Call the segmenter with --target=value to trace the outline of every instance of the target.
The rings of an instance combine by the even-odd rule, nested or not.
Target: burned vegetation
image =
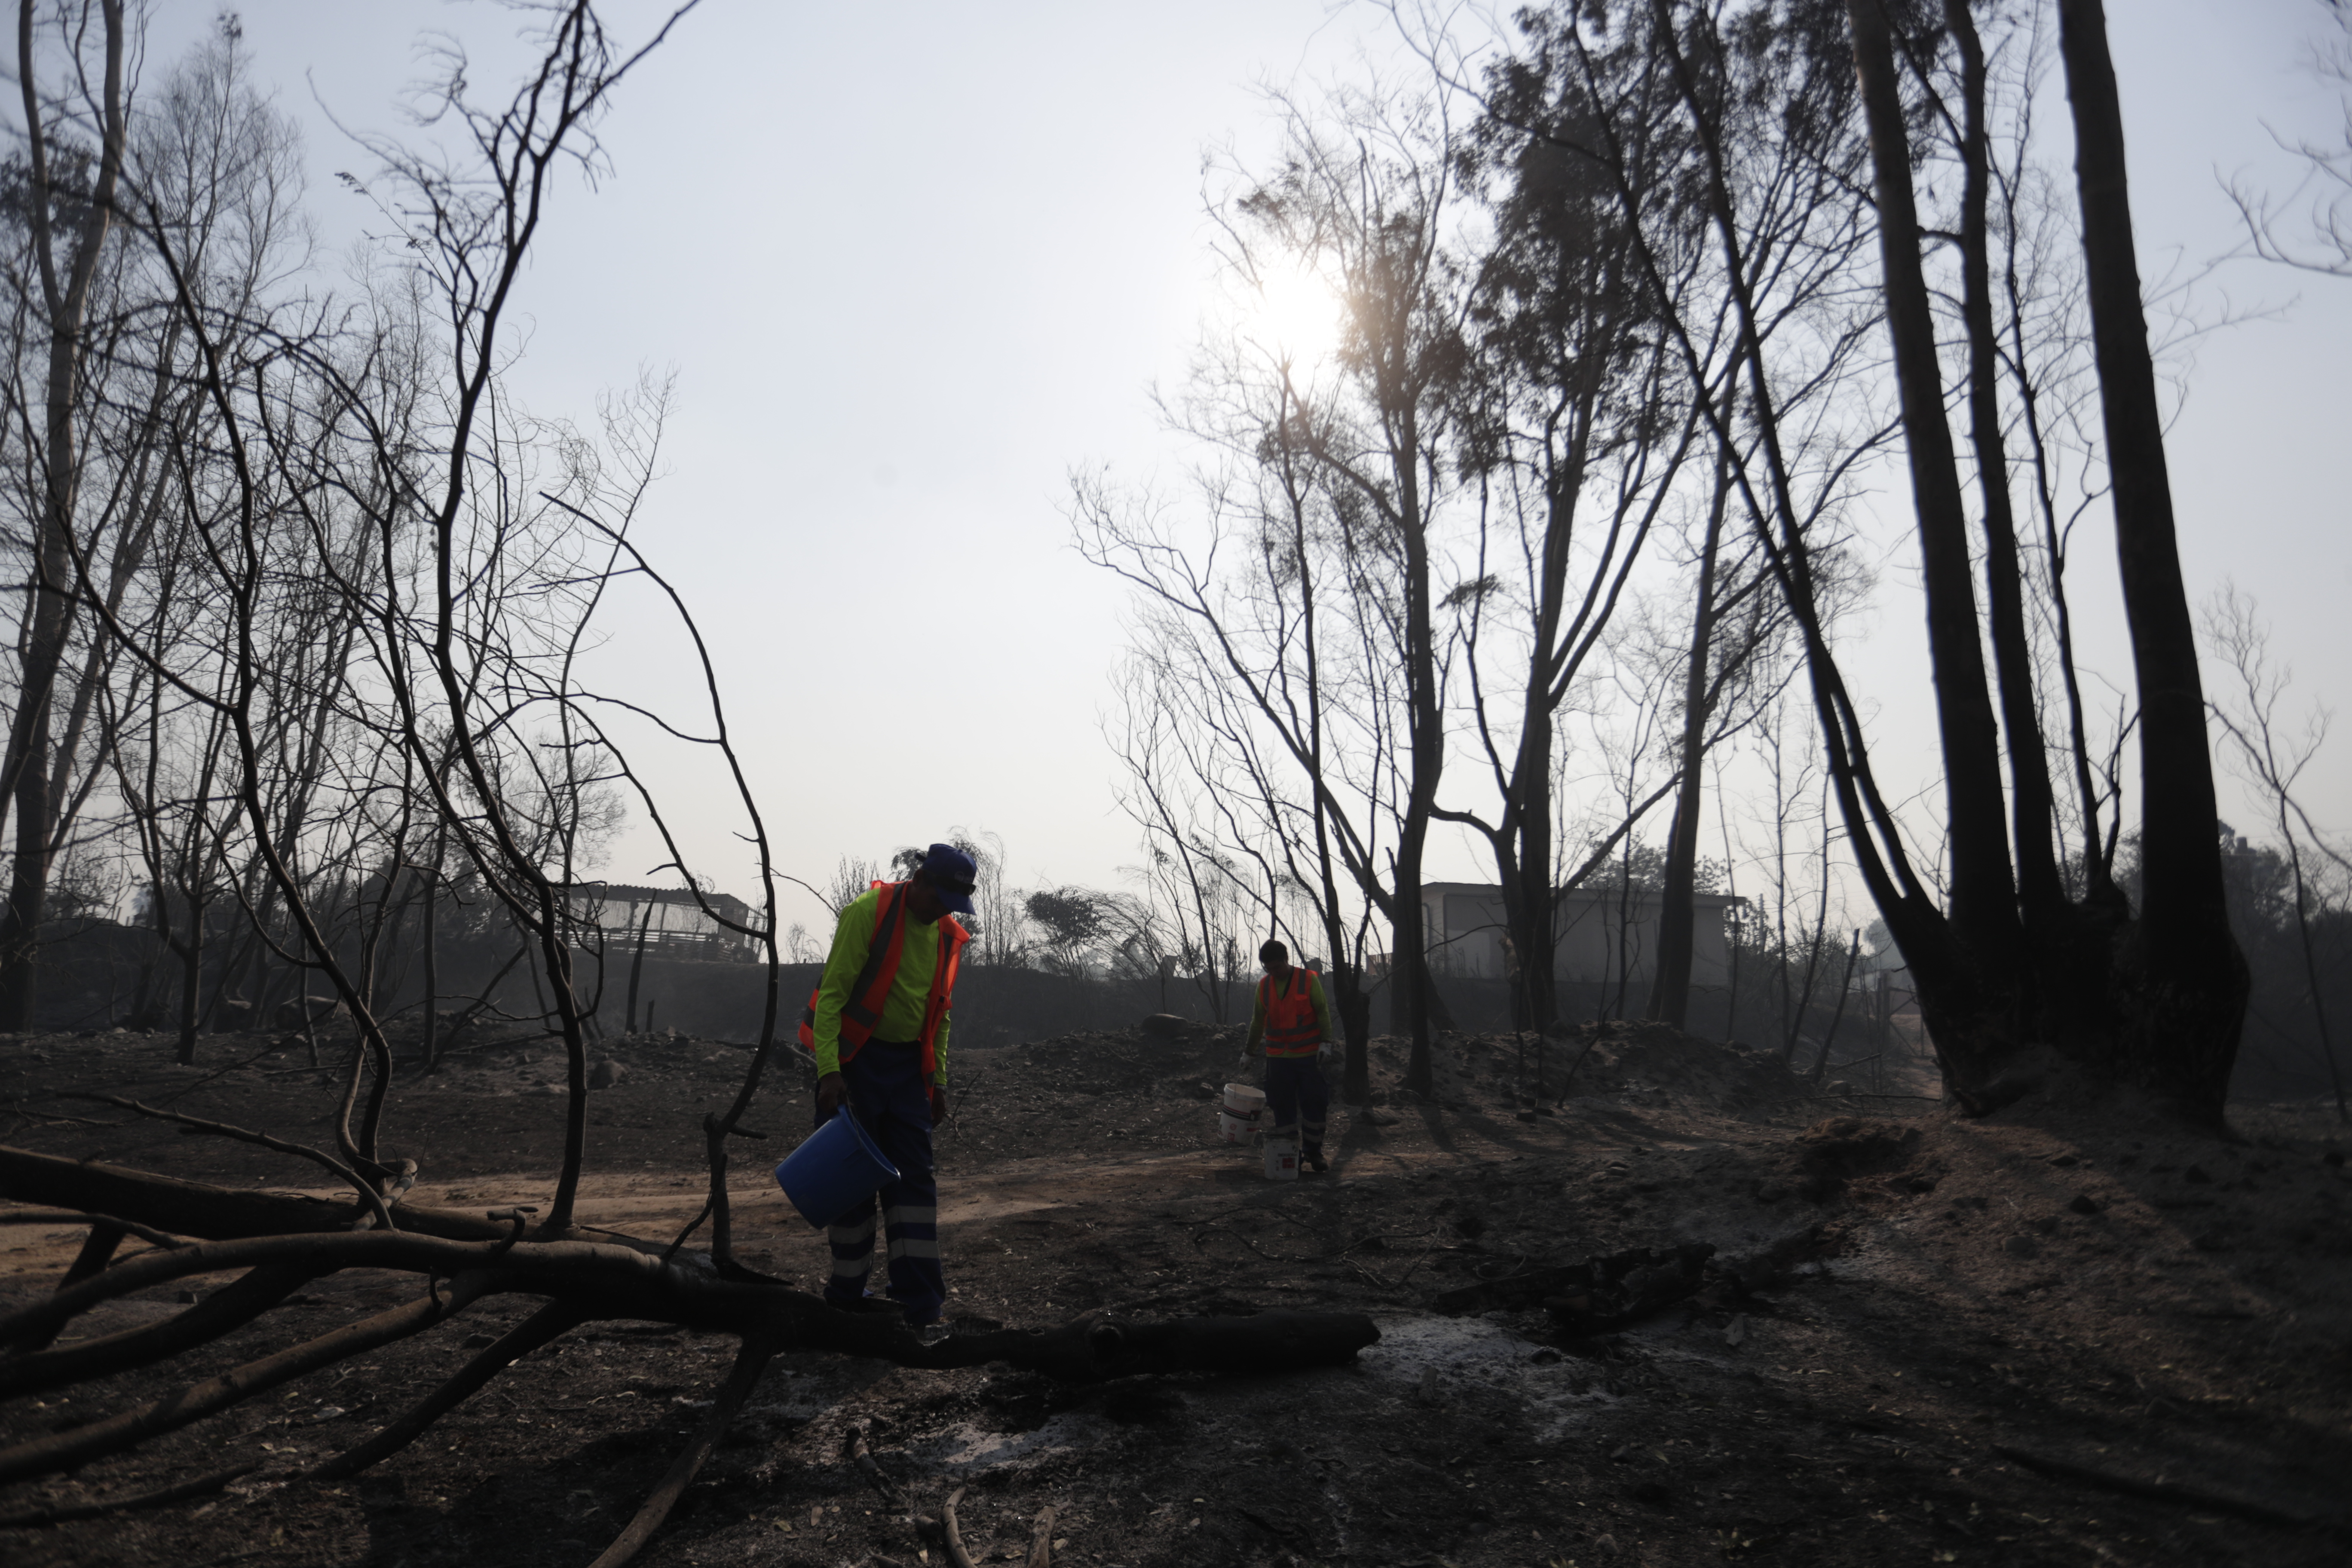
[[[520,409],[502,382],[519,282],[554,181],[604,167],[595,129],[637,62],[584,0],[525,6],[532,57],[505,100],[479,100],[454,45],[417,107],[446,140],[374,143],[345,179],[382,221],[358,294],[260,298],[267,245],[231,266],[160,174],[175,142],[127,96],[137,18],[115,1],[25,5],[26,153],[5,215],[40,257],[44,417],[10,468],[27,488],[9,898],[0,915],[0,1548],[10,1563],[1475,1565],[2341,1563],[2352,1229],[2340,1128],[2306,1106],[2226,1102],[2250,980],[2229,927],[2196,655],[2177,574],[2126,583],[2145,780],[2136,871],[2120,862],[2120,763],[2103,763],[2062,663],[2070,721],[2048,752],[2019,523],[1988,493],[1987,614],[1976,599],[1906,138],[1943,124],[1961,163],[1962,305],[1981,487],[1999,457],[2001,397],[2103,387],[2104,448],[2127,554],[2173,563],[2103,22],[2087,4],[2060,7],[2078,145],[2092,363],[2004,351],[1992,334],[1984,110],[1969,6],[1946,37],[1890,37],[1867,3],[1780,42],[1751,11],[1531,10],[1482,133],[1550,191],[1513,231],[1524,277],[1600,268],[1619,288],[1518,290],[1574,321],[1500,316],[1452,294],[1439,209],[1412,192],[1450,188],[1472,149],[1423,146],[1423,163],[1367,159],[1360,128],[1302,142],[1236,242],[1339,247],[1399,334],[1351,353],[1352,401],[1216,431],[1261,468],[1249,566],[1255,621],[1154,531],[1162,511],[1080,484],[1079,547],[1155,604],[1153,657],[1129,668],[1131,808],[1195,914],[1108,960],[1223,1011],[1244,935],[1316,936],[1346,1038],[1328,1172],[1273,1180],[1255,1150],[1219,1140],[1238,1033],[1161,1019],[1152,1027],[1019,1039],[1005,1019],[959,1035],[938,1215],[951,1295],[940,1331],[828,1309],[823,1238],[777,1194],[765,1168],[798,1140],[813,1066],[785,1046],[778,886],[718,670],[680,597],[630,535],[660,457],[667,388],[608,399],[593,434]],[[1650,1024],[1459,1033],[1442,1006],[1423,850],[1434,823],[1478,832],[1494,855],[1511,1016],[1542,1023],[1570,1005],[1555,984],[1557,720],[1613,643],[1576,605],[1615,605],[1633,566],[1614,542],[1581,584],[1568,571],[1575,506],[1551,506],[1528,591],[1448,586],[1440,504],[1418,487],[1515,466],[1549,499],[1616,491],[1615,521],[1647,534],[1672,469],[1707,474],[1675,777],[1625,783],[1626,814],[1570,875],[1614,858],[1622,922],[1642,813],[1673,796],[1661,909],[1700,897],[1695,826],[1710,752],[1802,678],[1847,847],[1916,987],[1939,1070],[1830,1078],[1863,934],[1840,946],[1824,869],[1783,1050],[1757,1052],[1694,1037],[1687,929],[1659,964]],[[1832,637],[1854,591],[1820,528],[1890,427],[1792,468],[1777,432],[1832,429],[1834,401],[1772,410],[1774,384],[1885,404],[1840,371],[1876,330],[1874,290],[1897,340],[1948,784],[1950,873],[1922,859]],[[129,1023],[45,1032],[43,926],[100,904],[55,870],[101,787],[122,824],[150,960]],[[655,908],[759,963],[753,1044],[656,1035],[639,986]],[[1447,727],[1463,716],[1440,682],[1481,616],[1530,611],[1519,720],[1477,699],[1500,815],[1447,805]],[[251,157],[237,225],[268,235],[290,142],[240,85],[235,21],[192,68],[181,103],[229,105]],[[637,762],[649,747],[690,754],[699,831],[731,814],[757,902],[737,902],[694,871]],[[698,711],[659,715],[583,684],[617,602],[631,654],[663,634]],[[1076,984],[1108,910],[1069,889],[1031,895],[1042,963]],[[659,842],[655,890],[591,881],[624,811]],[[1958,116],[1909,114],[1898,69],[1919,45]],[[479,973],[443,975],[436,921],[467,921]],[[1471,368],[1525,372],[1463,433]],[[1549,412],[1590,366],[1619,365],[1573,426]],[[1791,1069],[1817,981],[1830,999],[1811,1078]],[[2294,899],[2315,1023],[2325,1033],[2301,873]],[[1643,1005],[1621,923],[1612,1014]],[[1797,257],[1758,307],[1757,258]],[[1169,799],[1215,801],[1208,838]]]
[[[6,1151],[8,1393],[0,1436],[11,1561],[331,1563],[912,1563],[959,1560],[1143,1564],[1873,1562],[2329,1563],[2343,1552],[2348,1180],[2327,1123],[2304,1109],[2243,1107],[2227,1140],[2116,1103],[2031,1103],[1974,1121],[1818,1092],[1769,1057],[1633,1025],[1554,1043],[1541,1087],[1511,1037],[1446,1037],[1433,1103],[1402,1095],[1402,1042],[1375,1041],[1373,1105],[1335,1115],[1330,1175],[1268,1183],[1255,1151],[1217,1142],[1213,1094],[1234,1065],[1232,1035],[1105,1033],[972,1050],[940,1159],[953,1331],[932,1342],[817,1304],[824,1247],[754,1169],[732,1177],[737,1243],[725,1267],[678,1235],[707,1197],[694,1115],[739,1089],[746,1050],[668,1037],[617,1042],[615,1083],[589,1096],[593,1170],[562,1235],[513,1217],[549,1195],[530,1156],[561,1149],[561,1117],[513,1042],[484,1041],[453,1088],[416,1070],[396,1075],[389,1113],[418,1127],[426,1178],[390,1204],[397,1230],[350,1229],[367,1210],[268,1150],[116,1112],[102,1128],[49,1114],[90,1083],[199,1121],[233,1100],[298,1137],[335,1115],[337,1086],[258,1060],[217,1076],[169,1065],[161,1037],[17,1037],[0,1051],[16,1118]],[[107,1267],[59,1289],[91,1236],[121,1230]]]

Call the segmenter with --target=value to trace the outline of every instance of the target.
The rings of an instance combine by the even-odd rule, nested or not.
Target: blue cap
[[[974,912],[971,896],[974,889],[977,868],[972,857],[951,844],[933,843],[929,847],[919,871],[951,912],[968,914]]]

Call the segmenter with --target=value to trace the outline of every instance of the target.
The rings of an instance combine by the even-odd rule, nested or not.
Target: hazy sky
[[[1015,881],[1114,884],[1137,839],[1110,797],[1117,764],[1100,736],[1123,595],[1072,552],[1062,500],[1072,465],[1106,463],[1125,478],[1175,477],[1186,453],[1158,432],[1150,389],[1179,383],[1211,295],[1202,154],[1225,144],[1260,162],[1275,142],[1261,89],[1412,67],[1381,9],[1307,0],[1199,0],[1187,6],[1020,4],[824,5],[708,0],[623,90],[603,134],[614,173],[595,191],[564,181],[522,293],[530,335],[515,385],[535,412],[592,418],[597,395],[648,368],[677,374],[666,466],[639,536],[688,595],[711,639],[782,868],[818,881],[842,853],[875,855],[964,826],[1002,835]],[[2201,338],[2170,448],[2187,574],[2199,599],[2228,574],[2260,601],[2298,679],[2291,705],[2343,698],[2352,567],[2345,366],[2352,365],[2352,283],[2232,263],[2201,289],[2205,307],[2274,313]],[[2328,134],[2336,105],[2302,67],[2301,44],[2325,24],[2317,0],[2133,0],[2111,7],[2145,269],[2199,266],[2240,243],[2217,171],[2293,183],[2263,125]],[[259,76],[309,127],[313,205],[336,246],[370,216],[331,175],[365,162],[332,123],[394,132],[417,33],[438,27],[467,41],[483,92],[501,90],[515,19],[497,5],[406,0],[262,0],[238,6]],[[1908,555],[1895,550],[1856,664],[1879,680],[1894,755],[1930,777]],[[753,891],[707,757],[666,763],[662,781],[723,888]],[[680,706],[697,697],[669,627],[619,622],[607,667]],[[2352,736],[2324,756],[2306,802],[2331,826],[2352,825]],[[2084,589],[2092,664],[2127,676],[2106,593]],[[172,0],[152,34],[159,66],[211,13]],[[606,874],[636,880],[661,857],[632,837]],[[2078,577],[2112,581],[2112,548],[2084,540]],[[659,7],[612,5],[623,37],[642,37]],[[1480,875],[1467,848],[1447,845],[1434,872]]]

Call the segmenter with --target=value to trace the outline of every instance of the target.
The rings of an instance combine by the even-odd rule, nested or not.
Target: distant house
[[[1623,892],[1605,888],[1560,893],[1554,920],[1554,973],[1559,981],[1575,984],[1613,984],[1622,972],[1629,981],[1647,982],[1655,971],[1661,898],[1655,891]],[[1432,968],[1439,975],[1501,979],[1508,977],[1507,928],[1500,889],[1496,884],[1424,883],[1423,896]],[[1694,895],[1694,946],[1691,984],[1701,988],[1729,984],[1729,954],[1726,911],[1746,907],[1746,900],[1717,894]]]
[[[593,882],[572,883],[565,890],[572,918],[601,931],[608,954],[632,951],[642,929],[647,951],[667,957],[697,958],[724,962],[750,962],[760,956],[758,942],[721,924],[710,910],[739,926],[755,926],[754,912],[742,900],[720,893],[704,893],[700,900],[690,890]]]

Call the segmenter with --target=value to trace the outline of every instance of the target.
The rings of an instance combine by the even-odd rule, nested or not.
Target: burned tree
[[[1837,7],[1648,1],[1528,17],[1528,53],[1497,71],[1487,101],[1525,135],[1588,159],[1612,185],[1640,268],[1663,289],[1678,254],[1674,219],[1691,212],[1710,230],[1734,376],[1701,407],[1733,489],[1799,630],[1833,789],[1861,873],[1913,973],[1949,1091],[1973,1110],[1998,1105],[2034,1082],[2033,1053],[2044,1042],[2105,1076],[2147,1086],[2198,1119],[2219,1117],[2245,984],[2222,914],[2204,723],[2162,460],[2160,417],[2133,260],[2120,125],[2101,10],[2087,0],[2060,5],[2060,38],[2075,124],[2083,272],[2136,672],[2145,833],[2166,846],[2137,912],[2116,891],[2094,824],[2097,808],[2059,586],[2056,529],[2042,584],[2053,598],[2085,836],[2080,895],[2070,893],[2056,848],[2055,789],[2043,741],[2004,431],[2005,398],[2021,401],[2042,462],[2034,402],[2052,349],[2024,340],[2014,258],[2002,258],[2009,299],[1995,300],[1988,118],[2000,110],[1972,7],[1957,0],[1937,19],[1865,0]],[[1903,814],[1880,784],[1863,717],[1832,644],[1817,500],[1871,444],[1795,418],[1790,391],[1858,385],[1845,366],[1864,331],[1887,331],[1913,491],[1943,765],[1949,889],[1937,889],[1906,843]],[[1977,605],[1971,521],[1947,416],[1947,367],[1912,173],[1926,133],[1961,165],[1958,211],[1934,227],[1957,242],[1958,347],[1979,494],[1986,608]],[[1856,239],[1875,238],[1882,315],[1814,313],[1811,332],[1777,331],[1769,300],[1809,262],[1824,262],[1845,289]],[[1672,114],[1691,149],[1684,201],[1659,214],[1645,205],[1632,152],[1658,117]],[[1506,89],[1558,74],[1581,86],[1599,110],[1580,126],[1549,121]],[[1667,310],[1661,321],[1697,385],[1709,388],[1716,316]],[[1789,235],[1769,219],[1796,188],[1822,177]],[[1820,483],[1802,483],[1808,447],[1824,453]],[[2027,23],[1993,12],[2012,40]]]
[[[1477,357],[1465,394],[1475,412],[1467,449],[1503,520],[1496,552],[1511,565],[1454,590],[1477,741],[1498,801],[1493,814],[1442,809],[1439,816],[1474,828],[1493,853],[1516,967],[1515,1023],[1539,1030],[1556,1021],[1554,920],[1559,893],[1576,885],[1667,791],[1628,802],[1620,823],[1571,874],[1559,840],[1555,776],[1562,764],[1561,712],[1604,647],[1645,549],[1676,500],[1678,481],[1703,430],[1693,389],[1655,321],[1660,310],[1693,308],[1684,292],[1698,281],[1691,249],[1656,274],[1635,266],[1614,191],[1589,163],[1517,130],[1513,116],[1530,111],[1563,127],[1591,119],[1587,94],[1522,78],[1520,97],[1481,121],[1468,163],[1489,180],[1497,235],[1479,263],[1474,313]],[[1629,178],[1654,190],[1677,152],[1670,135],[1644,147],[1629,162]]]
[[[1234,682],[1255,722],[1267,726],[1307,807],[1291,827],[1300,861],[1313,864],[1333,959],[1347,952],[1339,886],[1375,907],[1389,926],[1391,1023],[1411,1040],[1410,1089],[1431,1091],[1430,1028],[1448,1024],[1427,972],[1423,868],[1446,760],[1445,679],[1439,627],[1451,510],[1459,499],[1460,384],[1469,367],[1459,260],[1448,251],[1457,195],[1449,131],[1440,103],[1342,93],[1317,110],[1285,104],[1286,148],[1269,173],[1237,174],[1235,194],[1215,210],[1230,273],[1243,294],[1262,298],[1276,279],[1304,272],[1338,300],[1345,323],[1328,363],[1308,363],[1290,346],[1245,331],[1205,358],[1192,398],[1172,420],[1233,465],[1202,484],[1209,542],[1196,553],[1151,507],[1080,479],[1074,507],[1083,552],[1132,583],[1147,603],[1189,622],[1205,669]],[[1235,575],[1228,577],[1215,559],[1230,539]],[[1341,1011],[1361,976],[1340,975]],[[1344,749],[1336,738],[1344,728],[1363,742]]]
[[[1725,700],[1748,686],[1765,693],[1779,683],[1767,655],[1784,632],[1783,612],[1757,601],[1780,573],[1781,556],[1765,539],[1727,551],[1719,507],[1754,517],[1754,470],[1770,466],[1780,476],[1772,499],[1819,588],[1824,628],[1853,586],[1836,531],[1849,472],[1883,437],[1874,415],[1849,395],[1864,318],[1851,309],[1847,275],[1866,233],[1843,200],[1859,157],[1854,138],[1840,125],[1843,83],[1818,71],[1759,68],[1706,87],[1707,119],[1690,117],[1656,17],[1638,4],[1616,12],[1528,11],[1520,19],[1525,47],[1469,83],[1483,105],[1482,138],[1493,156],[1517,169],[1514,200],[1538,236],[1550,227],[1580,246],[1609,235],[1623,291],[1641,305],[1625,331],[1658,355],[1660,376],[1711,463],[1689,463],[1685,477],[1712,471],[1715,482],[1697,497],[1675,496],[1706,520],[1688,580],[1695,609],[1683,667],[1680,736],[1673,773],[1655,798],[1675,797],[1664,944],[1649,1005],[1660,1016],[1676,1016],[1688,989],[1689,907],[1702,781],[1696,762],[1741,718]],[[1729,144],[1740,163],[1738,243],[1725,247],[1712,231],[1710,201],[1733,198],[1703,177]],[[1657,410],[1622,416],[1636,438],[1664,445]],[[1770,341],[1781,363],[1768,378],[1750,363],[1748,344]],[[1538,873],[1520,868],[1531,891]]]
[[[41,361],[38,423],[26,410],[29,599],[5,763],[1,778],[15,832],[7,902],[0,916],[0,1028],[24,1028],[32,1019],[38,935],[55,851],[54,835],[60,805],[55,774],[71,768],[72,750],[57,747],[57,711],[75,626],[74,552],[92,531],[83,492],[91,416],[89,384],[104,363],[106,333],[92,319],[92,300],[108,260],[128,132],[125,64],[128,26],[121,0],[101,0],[97,16],[67,16],[52,39],[30,0],[19,5],[16,66],[25,119],[26,150],[11,206],[27,231],[33,342],[24,346]],[[60,46],[69,54],[78,86],[50,97],[45,86],[55,77],[47,54]],[[96,155],[76,159],[65,145],[68,126],[89,138]]]
[[[2247,981],[2223,905],[2204,703],[2177,548],[2154,374],[2140,304],[2118,107],[2101,7],[2074,0],[2059,6],[2061,45],[2076,134],[2081,243],[2125,605],[2138,688],[2142,829],[2148,864],[2140,908],[2133,912],[2099,872],[2071,899],[2057,860],[2052,789],[2028,648],[1998,393],[2000,372],[1990,289],[1987,116],[1991,110],[1985,50],[1965,0],[1946,6],[1946,29],[1958,61],[1957,86],[1930,62],[1935,39],[1906,37],[1902,54],[1954,137],[1963,171],[1960,220],[1962,331],[1979,489],[1998,716],[1983,665],[1963,496],[1945,411],[1944,372],[1920,254],[1924,235],[1913,191],[1911,137],[1892,18],[1875,0],[1848,0],[1851,47],[1873,151],[1885,288],[1924,563],[1930,650],[1946,766],[1951,886],[1946,907],[1928,897],[1884,818],[1859,810],[1860,735],[1833,761],[1864,874],[1914,974],[1948,1083],[1964,1104],[1987,1109],[2027,1087],[2030,1042],[2046,1041],[2105,1076],[2146,1086],[2194,1118],[2218,1120],[2237,1045]]]

